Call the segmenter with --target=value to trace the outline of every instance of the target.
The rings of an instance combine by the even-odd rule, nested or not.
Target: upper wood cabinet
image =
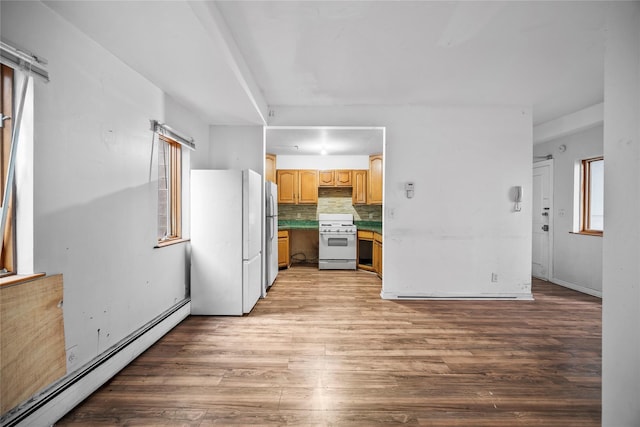
[[[369,161],[368,188],[368,195],[367,204],[382,204],[383,192],[383,157],[380,153],[379,155],[371,155]]]
[[[352,170],[322,170],[318,172],[319,180],[319,187],[352,187]]]
[[[277,170],[278,199],[278,203],[289,204],[295,204],[297,201],[298,175],[297,170]]]
[[[285,204],[316,204],[318,200],[318,172],[315,170],[277,170],[276,173],[278,189],[278,203]]]
[[[331,187],[335,185],[335,171],[333,170],[321,170],[318,172],[319,182],[319,186],[324,187],[324,186]]]
[[[367,170],[352,170],[352,202],[354,205],[367,203],[367,177],[368,175]]]
[[[277,180],[276,175],[276,155],[270,154],[266,154],[265,161],[265,180],[270,181],[276,183]]]
[[[298,199],[297,204],[317,204],[318,200],[318,174],[317,170],[299,170],[298,173],[299,179]]]
[[[348,187],[352,186],[352,171],[350,170],[336,170],[334,171],[335,179],[335,186],[340,187]]]

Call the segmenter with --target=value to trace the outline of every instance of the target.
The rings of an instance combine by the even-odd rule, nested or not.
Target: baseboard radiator
[[[5,414],[0,419],[0,425],[4,427],[23,426],[45,426],[53,424],[104,384],[137,357],[183,320],[190,315],[190,299],[185,299],[170,308],[77,370],[60,379]]]

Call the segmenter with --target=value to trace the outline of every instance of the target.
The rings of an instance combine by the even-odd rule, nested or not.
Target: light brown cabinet
[[[277,175],[278,195],[278,203],[285,204],[297,204],[298,180],[298,170],[277,170],[276,177]]]
[[[299,170],[298,173],[299,179],[298,204],[317,204],[318,200],[318,174],[316,170]]]
[[[358,242],[357,265],[359,269],[375,272],[382,279],[382,235],[376,232],[365,230],[358,230]]]
[[[352,171],[350,170],[336,170],[334,171],[335,175],[335,186],[340,187],[348,187],[352,186]]]
[[[382,279],[382,235],[378,233],[374,233],[373,242],[373,271]]]
[[[319,187],[352,187],[352,170],[322,170],[318,172],[319,180]]]
[[[367,204],[367,170],[352,170],[352,205]]]
[[[276,170],[276,179],[278,187],[278,203],[285,204],[317,204],[318,198],[318,174],[317,170]]]
[[[278,266],[281,268],[289,268],[290,264],[290,247],[289,232],[286,230],[279,230],[278,233]]]
[[[368,195],[367,204],[382,204],[383,194],[383,158],[381,154],[376,155],[371,155],[369,161],[368,188]]]
[[[266,154],[265,159],[265,180],[270,182],[276,183],[277,179],[276,178],[276,155],[270,154]]]
[[[365,230],[358,230],[357,234],[358,238],[357,259],[357,267],[362,270],[373,271],[373,232]]]
[[[333,187],[335,184],[335,171],[333,170],[321,170],[318,172],[319,186],[322,187]]]

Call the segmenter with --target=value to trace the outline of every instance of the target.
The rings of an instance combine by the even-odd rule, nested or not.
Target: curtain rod
[[[162,123],[160,123],[156,120],[150,120],[151,128],[152,131],[161,135],[166,136],[176,141],[182,145],[194,151],[196,148],[193,138],[184,135],[170,127]]]
[[[8,66],[29,70],[34,74],[49,82],[49,75],[45,66],[47,63],[46,59],[37,56],[31,53],[11,45],[3,41],[0,41],[0,62]]]

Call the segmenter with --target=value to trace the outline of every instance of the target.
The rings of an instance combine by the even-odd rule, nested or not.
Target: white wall
[[[531,229],[530,191],[531,185],[532,125],[530,110],[517,108],[435,107],[345,107],[317,108],[273,107],[275,116],[269,125],[386,126],[384,217],[384,265],[383,296],[390,298],[402,295],[468,297],[501,296],[530,297]],[[524,185],[526,198],[522,212],[514,213],[510,194],[512,186]],[[415,183],[415,198],[405,198],[404,184],[407,180]],[[491,272],[498,273],[498,283],[491,283]]]
[[[149,174],[151,145],[150,119],[165,120],[165,96],[160,90],[73,27],[40,2],[8,2],[2,1],[2,37],[48,59],[51,82],[35,81],[34,183],[34,261],[35,271],[64,274],[64,318],[66,347],[74,349],[76,359],[68,366],[72,371],[102,352],[184,298],[187,278],[186,243],[155,250],[157,203],[157,165]],[[186,134],[198,134],[204,126],[196,121],[176,124]]]
[[[349,156],[335,155],[278,155],[276,159],[276,169],[315,169],[320,170],[343,169],[360,169],[369,170],[369,155],[353,155]]]
[[[602,366],[602,426],[640,426],[640,315],[640,208],[640,3],[622,2],[608,18],[608,25],[605,59],[605,101],[604,124],[605,188],[605,230],[603,240],[603,343]]]
[[[264,155],[263,130],[263,126],[210,126],[210,137],[209,168],[216,169],[251,169],[263,175],[264,165],[265,160]]]
[[[164,98],[165,108],[165,118],[166,124],[181,132],[186,133],[186,129],[189,129],[188,136],[194,138],[196,146],[196,151],[186,150],[190,155],[191,168],[196,169],[206,168],[208,164],[210,156],[209,143],[209,126],[204,119],[195,114],[180,104],[172,98],[165,94]]]
[[[574,174],[576,166],[581,160],[603,155],[603,126],[599,125],[593,128],[555,139],[545,143],[534,145],[533,152],[535,156],[553,155],[554,182],[553,187],[554,200],[553,237],[553,268],[551,281],[587,293],[598,296],[602,296],[602,237],[576,234],[570,233],[574,228],[574,212],[580,208],[574,204],[575,188],[575,179]],[[566,146],[566,151],[562,152],[558,149],[562,145]]]

